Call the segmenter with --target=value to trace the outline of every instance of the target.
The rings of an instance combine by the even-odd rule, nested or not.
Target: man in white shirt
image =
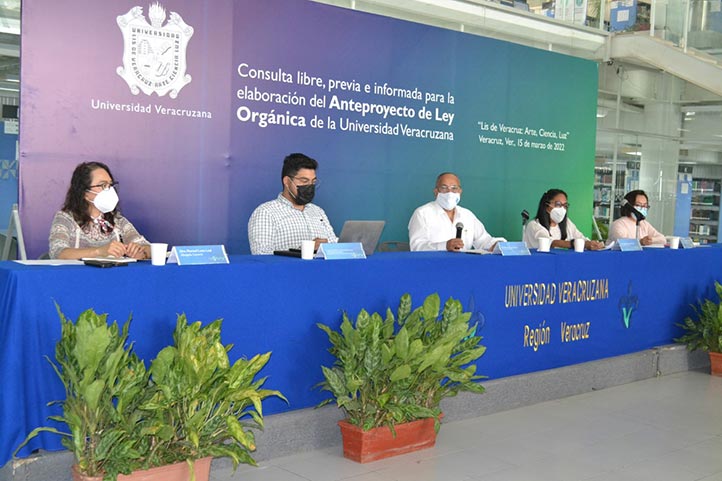
[[[411,251],[429,251],[440,250],[455,251],[473,249],[482,249],[492,251],[498,242],[506,239],[492,237],[486,230],[484,226],[471,211],[457,205],[460,201],[462,190],[459,178],[453,173],[447,172],[440,174],[437,178],[434,190],[435,200],[416,209],[412,216],[408,226]]]
[[[300,248],[302,240],[314,240],[316,250],[320,243],[338,241],[330,222],[323,209],[312,203],[318,183],[316,172],[318,165],[315,160],[301,153],[295,153],[285,157],[281,177],[283,189],[276,199],[263,203],[254,210],[248,224],[248,236],[252,254],[272,254],[276,250],[287,250],[293,248]]]

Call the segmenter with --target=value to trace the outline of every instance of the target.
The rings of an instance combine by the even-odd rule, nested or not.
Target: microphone
[[[645,219],[645,216],[635,208],[632,204],[628,202],[626,198],[623,198],[621,202],[621,206],[627,206],[627,205],[631,208],[631,212],[632,212],[636,219],[638,224],[643,220]]]
[[[526,210],[522,210],[521,213],[522,221],[522,225],[526,225],[526,224],[530,217],[528,211]]]
[[[461,239],[462,233],[464,227],[463,223],[459,222],[455,225],[456,229],[456,239]]]

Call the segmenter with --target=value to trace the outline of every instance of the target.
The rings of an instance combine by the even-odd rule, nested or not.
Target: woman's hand
[[[111,241],[110,243],[103,247],[99,249],[99,256],[104,257],[117,257],[119,258],[124,256],[126,252],[126,246],[120,242],[116,241]]]
[[[604,244],[602,242],[598,241],[586,241],[585,244],[585,249],[590,250],[600,250],[604,248]]]
[[[140,260],[147,258],[145,246],[135,243],[129,243],[124,246],[126,256],[129,257]]]

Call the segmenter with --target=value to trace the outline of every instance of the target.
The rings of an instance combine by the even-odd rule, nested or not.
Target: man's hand
[[[317,251],[321,243],[328,243],[328,239],[324,238],[315,238],[314,240],[315,244],[314,251]]]
[[[457,251],[464,248],[464,243],[463,239],[454,238],[447,240],[446,247],[447,251]]]

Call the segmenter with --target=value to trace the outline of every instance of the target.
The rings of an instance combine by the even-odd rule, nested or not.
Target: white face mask
[[[436,198],[436,202],[445,210],[449,211],[454,209],[460,201],[460,193],[449,192],[447,193],[438,193]]]
[[[558,224],[562,222],[566,216],[567,212],[565,208],[561,207],[556,207],[552,209],[550,213],[550,217],[552,221]]]
[[[113,211],[116,207],[118,203],[119,199],[114,187],[110,187],[109,189],[97,193],[95,198],[92,202],[98,210],[102,213],[107,213]]]

